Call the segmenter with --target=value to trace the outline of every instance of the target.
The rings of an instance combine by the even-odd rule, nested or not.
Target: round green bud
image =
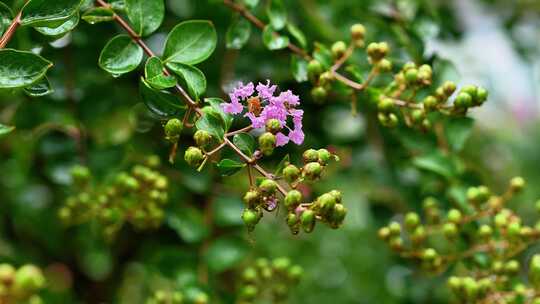
[[[423,110],[419,109],[414,109],[411,113],[411,117],[413,122],[418,123],[424,120],[425,118],[425,114]]]
[[[410,212],[405,215],[405,221],[404,219],[405,226],[408,230],[412,230],[416,228],[420,223],[420,218],[418,214],[414,212]]]
[[[388,114],[388,122],[386,126],[390,128],[392,128],[396,127],[399,121],[397,116],[393,113],[389,113],[391,114]]]
[[[194,140],[197,146],[202,147],[206,147],[212,140],[212,135],[207,131],[203,130],[199,130],[195,132],[194,136]]]
[[[385,72],[390,72],[392,69],[393,65],[391,61],[387,59],[383,59],[378,63],[378,67],[380,71],[384,73]]]
[[[313,80],[318,78],[317,77],[323,72],[323,67],[319,61],[315,60],[311,60],[308,64],[307,69],[309,78]]]
[[[294,265],[288,269],[288,278],[294,282],[298,282],[303,275],[304,273],[304,271],[302,267],[298,265]]]
[[[476,98],[476,103],[479,105],[483,104],[487,99],[489,94],[487,90],[485,88],[479,87],[478,86]]]
[[[184,297],[182,293],[178,291],[174,291],[172,294],[172,303],[175,304],[182,304],[184,300]]]
[[[45,283],[45,278],[41,270],[37,267],[33,265],[24,265],[16,271],[13,282],[13,288],[18,291],[23,291],[30,292],[35,291],[44,287]]]
[[[446,81],[442,86],[443,91],[446,96],[450,96],[456,91],[456,87],[457,88],[455,83],[451,81]]]
[[[72,177],[75,182],[80,183],[87,182],[90,177],[91,176],[90,171],[86,166],[77,165],[73,167],[72,167],[70,172]]]
[[[341,41],[337,41],[331,46],[331,50],[333,57],[337,59],[342,57],[345,53],[347,49],[347,46],[345,42]]]
[[[262,216],[262,214],[252,209],[244,209],[244,210],[241,216],[244,223],[248,229],[248,231],[253,231],[257,223],[258,223]]]
[[[353,26],[352,24],[350,31],[351,31],[351,35],[354,41],[355,40],[364,40],[366,31],[364,25],[360,24],[354,24]]]
[[[511,238],[518,238],[520,235],[521,228],[522,228],[520,223],[518,222],[513,222],[508,225],[507,230],[508,236]]]
[[[385,240],[385,241],[389,239],[391,235],[391,232],[389,228],[387,227],[383,227],[378,230],[378,236],[381,240]]]
[[[455,223],[445,223],[443,226],[443,232],[446,237],[451,240],[455,239],[458,233],[458,229]]]
[[[256,190],[252,190],[254,189],[250,190],[244,195],[243,200],[248,207],[253,207],[257,206],[260,202],[261,197],[259,192]]]
[[[479,286],[476,281],[472,278],[471,277],[467,277],[463,279],[463,286],[467,299],[474,300],[475,300],[478,295],[479,290]]]
[[[258,289],[256,286],[252,285],[246,285],[241,289],[240,293],[240,297],[244,299],[250,300],[255,299],[258,293]]]
[[[430,95],[430,96],[425,97],[423,101],[424,109],[427,111],[432,111],[436,109],[438,105],[438,101],[435,97]]]
[[[515,193],[522,191],[525,186],[526,182],[525,181],[522,177],[515,177],[511,179],[510,184],[510,190]]]
[[[295,208],[300,204],[302,203],[302,196],[301,192],[295,189],[289,191],[285,197],[284,202],[286,208],[290,210],[294,209]]]
[[[408,69],[405,73],[405,79],[406,81],[409,85],[417,83],[419,78],[418,71],[417,69],[411,68],[413,69]]]
[[[457,224],[458,224],[461,222],[462,218],[462,213],[457,209],[450,209],[447,215],[447,220],[452,223]]]
[[[199,167],[203,161],[204,160],[204,156],[202,150],[196,147],[189,147],[186,151],[184,157],[185,160],[188,165],[194,167]]]
[[[248,282],[254,282],[257,280],[258,274],[255,268],[252,267],[248,267],[243,271],[242,276],[243,281]]]
[[[540,212],[540,199],[538,200],[537,200],[535,204],[535,209],[536,207],[537,212]]]
[[[337,229],[343,222],[347,214],[348,210],[341,204],[336,204],[333,209],[331,216],[332,225],[331,226],[332,228]]]
[[[427,261],[431,261],[435,260],[438,256],[438,255],[435,249],[431,248],[428,248],[424,250],[422,254],[422,260]]]
[[[519,273],[520,267],[520,263],[516,260],[511,260],[507,262],[504,265],[504,271],[509,275],[517,275],[515,274]]]
[[[426,231],[424,226],[418,226],[413,232],[411,236],[411,241],[415,244],[417,245],[420,244],[426,239],[427,235]]]
[[[278,133],[282,128],[281,123],[276,119],[269,119],[266,123],[266,131],[271,133],[274,134]]]
[[[67,222],[71,219],[72,213],[70,208],[68,207],[63,207],[58,210],[58,216],[62,221]]]
[[[418,70],[420,71],[418,72],[422,72],[427,74],[432,75],[432,69],[430,65],[424,64],[420,66]]]
[[[403,239],[400,237],[394,237],[389,240],[389,245],[391,249],[397,252],[401,251],[403,248]]]
[[[272,154],[274,150],[276,141],[276,136],[273,134],[269,132],[265,132],[258,138],[259,146],[260,149],[263,154],[268,156]]]
[[[318,85],[321,87],[323,87],[331,83],[334,79],[334,75],[330,72],[326,71],[328,72],[323,72],[319,77],[319,81]]]
[[[270,179],[265,179],[260,183],[259,188],[264,194],[271,195],[275,193],[277,189],[277,184],[274,180]]]
[[[291,164],[288,164],[283,170],[283,176],[285,180],[289,183],[293,183],[294,182],[299,178],[300,174],[300,170],[295,166]]]
[[[306,233],[309,233],[313,231],[316,222],[315,215],[314,211],[308,209],[303,211],[300,217],[300,222],[303,229]]]
[[[193,302],[195,304],[207,304],[209,301],[208,295],[206,293],[200,292],[194,297]]]
[[[324,87],[320,86],[315,86],[311,91],[311,95],[315,102],[320,103],[324,102],[326,99],[328,95],[328,94],[327,90]]]
[[[458,108],[467,108],[471,106],[472,104],[472,99],[471,95],[465,92],[460,92],[456,98],[455,102],[455,106]]]
[[[529,279],[534,286],[537,287],[540,285],[540,255],[536,254],[531,258],[529,266]]]
[[[321,209],[322,212],[327,213],[333,210],[333,209],[336,204],[336,200],[334,196],[329,193],[325,193],[318,197],[316,202],[317,206]]]
[[[382,57],[384,57],[389,53],[390,49],[388,43],[384,42],[380,42],[378,45],[378,50]]]
[[[320,163],[316,162],[311,162],[304,165],[303,170],[304,175],[307,180],[311,180],[312,181],[317,179],[321,177],[322,171],[322,167]]]
[[[179,119],[175,118],[168,120],[165,126],[165,134],[168,139],[173,140],[177,140],[179,136],[180,136],[183,129],[183,124]]]
[[[389,224],[388,227],[390,230],[390,235],[393,236],[397,236],[401,234],[401,225],[397,222],[394,221]]]
[[[281,258],[277,258],[272,261],[272,266],[274,269],[275,270],[279,272],[282,272],[286,270],[291,266],[291,262],[289,258],[285,257],[279,257]]]
[[[295,212],[292,212],[288,213],[286,220],[288,226],[293,234],[298,234],[299,230],[299,218],[296,214]]]
[[[493,234],[493,230],[491,226],[485,224],[481,226],[480,226],[478,230],[478,236],[483,239],[485,240],[489,239],[492,235]]]
[[[13,281],[16,271],[16,270],[13,266],[9,264],[3,263],[4,264],[0,264],[0,284],[9,285]]]
[[[385,98],[381,98],[377,106],[378,110],[382,112],[386,113],[390,112],[395,108],[394,101],[392,98],[384,97]]]
[[[303,157],[304,163],[317,162],[319,158],[319,155],[317,150],[313,149],[308,149],[303,153]]]
[[[406,63],[405,63],[402,69],[404,70],[402,71],[406,71],[410,69],[416,69],[417,67],[415,63],[413,62],[408,62]]]
[[[506,213],[500,212],[501,213],[497,213],[494,218],[494,222],[496,227],[501,228],[506,227],[508,224],[508,217]]]
[[[331,159],[332,158],[332,154],[326,149],[320,149],[316,152],[318,152],[318,160],[322,165],[326,165]]]
[[[389,52],[389,47],[387,43],[383,42],[379,43],[370,43],[367,48],[367,52],[371,62],[373,63],[377,63],[386,56]]]
[[[452,292],[457,293],[461,289],[462,285],[462,279],[456,276],[450,276],[447,281],[447,285]]]
[[[337,190],[332,190],[328,193],[335,197],[336,203],[341,203],[343,197],[341,192]]]
[[[478,91],[478,87],[473,85],[467,85],[462,88],[461,91],[462,92],[469,94],[473,99],[476,99]]]

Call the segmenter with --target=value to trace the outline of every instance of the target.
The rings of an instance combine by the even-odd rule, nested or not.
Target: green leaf
[[[185,208],[185,207],[178,211],[168,213],[166,221],[167,225],[174,230],[185,242],[190,243],[196,243],[200,242],[206,238],[209,234],[209,228],[205,225],[203,216],[197,209],[193,208]]]
[[[239,171],[247,165],[244,163],[229,159],[223,159],[217,164],[217,169],[218,167],[219,171],[222,176],[229,176],[233,175]]]
[[[34,97],[40,97],[48,95],[53,93],[54,91],[51,86],[47,77],[44,77],[37,82],[29,86],[24,88],[24,92],[29,96]]]
[[[291,71],[294,77],[297,82],[304,82],[308,80],[308,74],[307,70],[308,62],[305,60],[297,56],[291,56]]]
[[[288,153],[287,155],[285,155],[276,168],[274,174],[277,176],[281,175],[283,170],[284,169],[286,165],[290,163],[290,157]]]
[[[221,272],[234,267],[244,259],[248,252],[248,248],[246,244],[242,239],[236,238],[219,238],[211,244],[206,252],[204,257],[206,264],[211,271],[216,272]]]
[[[0,3],[0,36],[3,35],[11,23],[13,18],[13,14],[11,10],[8,6],[1,2]]]
[[[288,37],[286,36],[282,36],[276,33],[273,28],[269,25],[268,25],[264,28],[262,36],[265,46],[270,50],[277,50],[285,48],[289,45],[290,41]]]
[[[462,150],[465,144],[471,133],[474,122],[474,120],[468,117],[462,117],[460,118],[452,118],[447,121],[445,131],[448,143],[452,150],[457,152]]]
[[[136,33],[142,36],[148,36],[158,29],[163,21],[165,14],[165,6],[163,0],[125,0],[126,11]]]
[[[241,49],[248,41],[250,37],[252,29],[251,23],[245,18],[240,17],[235,20],[231,24],[228,28],[226,34],[226,47],[230,49]]]
[[[249,134],[245,133],[241,133],[236,135],[233,137],[233,143],[243,152],[249,156],[253,155],[254,152],[256,147],[256,143],[254,137]]]
[[[22,11],[21,22],[22,25],[42,26],[55,28],[65,22],[78,12],[79,7],[81,4],[82,0],[30,0],[24,7]]]
[[[79,21],[79,14],[77,13],[63,23],[56,27],[35,27],[35,29],[39,32],[44,35],[51,36],[61,36],[71,31],[78,25]]]
[[[143,101],[150,111],[155,114],[163,118],[178,116],[185,112],[186,106],[181,103],[180,99],[176,96],[166,91],[156,90],[149,85],[143,78],[141,78],[140,85],[140,91]]]
[[[254,8],[259,4],[259,0],[243,0],[244,4],[248,7],[250,8]]]
[[[438,151],[436,151],[430,154],[419,156],[413,159],[413,164],[418,167],[425,170],[430,171],[437,174],[449,179],[453,178],[456,174],[457,169],[451,159],[447,156]]]
[[[184,80],[187,86],[189,92],[192,97],[198,100],[206,91],[207,83],[205,75],[196,67],[179,63],[174,63],[170,62],[172,63],[167,63],[167,67]]]
[[[15,127],[11,126],[7,126],[2,124],[0,124],[0,138],[4,137],[8,134],[15,130]]]
[[[331,67],[333,63],[333,60],[332,53],[329,48],[322,44],[315,41],[314,46],[315,44],[315,49],[313,55],[314,59],[315,59],[321,63],[325,69],[327,69]]]
[[[83,14],[82,19],[90,24],[94,24],[102,22],[106,22],[113,21],[114,19],[114,12],[111,8],[99,7],[98,7],[90,9]]]
[[[145,76],[146,80],[150,85],[156,89],[161,90],[173,87],[177,84],[176,78],[173,76],[164,74],[164,66],[160,58],[156,57],[152,57],[147,60],[145,68]]]
[[[287,22],[287,12],[284,5],[282,0],[270,0],[267,7],[267,14],[270,20],[271,26],[276,30],[280,30],[284,28]]]
[[[243,225],[243,222],[240,215],[242,213],[243,205],[244,205],[241,199],[237,196],[218,196],[212,205],[213,213],[213,221],[217,226],[222,227],[240,226]]]
[[[287,29],[288,31],[295,39],[301,46],[302,48],[306,48],[307,46],[307,40],[304,34],[298,27],[293,24],[289,22],[288,24],[287,22]]]
[[[225,123],[222,118],[219,112],[218,112],[211,106],[207,106],[202,109],[203,115],[196,123],[197,130],[204,130],[208,132],[220,140],[223,140],[225,132]]]
[[[143,59],[144,54],[142,48],[138,45],[127,35],[119,35],[110,40],[101,53],[99,59],[99,66],[116,77],[134,70],[139,66]]]
[[[16,88],[29,86],[43,78],[49,68],[54,65],[49,61],[40,56],[30,52],[13,50],[14,49],[4,49],[0,51],[0,74],[0,89],[5,88]]]
[[[167,38],[164,53],[165,62],[170,62],[187,64],[191,65],[199,63],[207,59],[215,50],[217,42],[217,34],[213,25],[210,21],[196,20],[186,21],[179,24],[171,31]]]
[[[205,101],[207,103],[214,109],[214,111],[218,113],[223,121],[224,121],[224,129],[226,133],[230,128],[233,122],[234,118],[233,116],[229,114],[224,112],[221,106],[221,104],[225,102],[220,98],[206,98]]]

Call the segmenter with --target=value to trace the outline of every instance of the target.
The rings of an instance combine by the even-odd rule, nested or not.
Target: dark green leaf
[[[457,152],[462,150],[465,144],[471,133],[474,122],[474,120],[465,116],[460,118],[454,118],[447,121],[445,130],[448,143],[452,149],[452,150]]]
[[[0,138],[4,137],[5,136],[15,130],[15,127],[11,126],[7,126],[2,124],[0,124]]]
[[[239,171],[247,165],[244,163],[229,159],[223,159],[217,164],[217,168],[218,168],[221,175],[224,176],[229,176],[233,175]]]
[[[4,33],[11,23],[13,18],[13,14],[11,10],[8,6],[1,2],[0,3],[0,37]]]
[[[331,51],[324,45],[320,43],[316,42],[315,43],[315,50],[313,54],[314,59],[315,59],[321,63],[325,69],[326,69],[330,68],[333,63],[333,59]]]
[[[156,89],[161,90],[168,88],[174,87],[177,83],[176,78],[170,75],[169,76],[164,74],[164,66],[160,58],[156,57],[150,57],[147,61],[145,68],[145,76],[146,80],[150,85]]]
[[[275,32],[273,28],[269,25],[264,28],[263,33],[263,41],[266,47],[270,50],[277,50],[285,48],[289,45],[290,39],[286,36],[282,36]]]
[[[224,138],[225,130],[225,123],[222,118],[219,112],[218,112],[211,106],[207,106],[202,109],[203,115],[196,123],[196,127],[200,130],[204,130],[210,133],[218,139],[221,140]]]
[[[252,27],[249,21],[243,17],[239,17],[231,23],[227,30],[226,37],[226,44],[227,48],[232,49],[241,49],[248,41],[250,37],[251,33]]]
[[[141,78],[140,87],[140,92],[144,102],[151,112],[161,117],[165,118],[174,116],[178,116],[185,112],[186,107],[181,102],[179,98],[166,91],[162,91],[153,89],[143,78]]]
[[[50,67],[52,67],[52,63],[40,56],[30,52],[20,51],[9,49],[0,50],[0,75],[0,88],[16,88],[29,86],[42,78]]]
[[[414,158],[413,163],[418,167],[425,170],[430,171],[437,174],[450,179],[456,175],[456,169],[451,159],[444,155],[440,152],[437,151],[430,154],[424,155]]]
[[[298,27],[293,24],[289,22],[288,24],[287,22],[287,29],[290,34],[291,34],[300,45],[302,48],[306,48],[307,46],[307,40],[304,34]]]
[[[135,31],[142,36],[148,36],[158,29],[163,21],[165,14],[165,9],[164,0],[125,0],[126,11]]]
[[[307,69],[308,63],[306,60],[302,59],[297,56],[291,56],[291,71],[294,77],[297,82],[303,82],[308,80],[308,76]]]
[[[44,35],[51,36],[61,36],[71,31],[78,25],[79,21],[79,14],[77,13],[63,23],[56,27],[35,27],[35,29],[39,32]]]
[[[167,63],[167,67],[184,80],[187,86],[189,92],[192,97],[198,100],[205,93],[207,85],[206,78],[204,74],[196,67],[179,63],[171,63]]]
[[[98,7],[90,9],[83,14],[82,19],[89,23],[90,24],[94,24],[102,22],[106,22],[113,21],[114,19],[114,14],[115,14],[113,10],[109,8],[99,7]]]
[[[214,52],[217,42],[217,34],[213,25],[210,21],[196,20],[181,22],[169,34],[165,45],[164,56],[166,62],[171,62],[187,64],[196,64],[205,60]]]
[[[39,97],[48,95],[53,93],[54,91],[51,86],[47,78],[48,77],[43,77],[42,79],[35,83],[29,86],[24,88],[24,92],[28,95],[32,97]]]
[[[185,207],[173,213],[167,213],[169,214],[166,220],[168,226],[177,232],[177,233],[185,242],[190,243],[197,243],[202,241],[208,236],[209,232],[208,227],[205,225],[203,216],[197,209],[193,208],[185,208]]]
[[[205,255],[205,261],[211,271],[216,272],[222,272],[235,266],[243,260],[247,254],[248,248],[244,240],[234,238],[219,238],[210,245]]]
[[[205,101],[207,103],[213,108],[215,112],[219,114],[221,118],[224,122],[224,129],[226,133],[230,128],[234,119],[232,115],[229,114],[224,112],[221,106],[222,102],[223,104],[224,102],[222,99],[218,98],[206,98]]]
[[[77,13],[82,0],[30,0],[24,7],[22,12],[21,21],[22,25],[42,26],[55,28],[65,22]]]
[[[270,20],[271,26],[276,30],[280,30],[284,28],[287,22],[287,12],[284,5],[282,0],[270,0],[267,7],[267,14]]]
[[[105,47],[101,53],[99,59],[99,66],[116,77],[134,70],[139,66],[143,59],[144,54],[142,48],[138,45],[127,35],[120,35],[113,38]]]
[[[243,224],[241,217],[239,216],[242,212],[243,206],[244,205],[241,199],[237,196],[218,196],[212,205],[213,213],[213,220],[217,226],[221,227],[240,226]]]
[[[241,133],[236,135],[233,137],[233,143],[243,152],[249,156],[252,156],[254,152],[256,147],[256,143],[254,137],[249,134],[245,133]]]

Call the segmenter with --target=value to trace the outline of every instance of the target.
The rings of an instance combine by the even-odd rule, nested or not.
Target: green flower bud
[[[507,228],[507,232],[509,237],[514,239],[520,237],[521,225],[519,222],[513,222],[509,224]]]
[[[355,40],[364,40],[366,31],[364,25],[360,24],[355,24],[350,28],[352,39]]]
[[[175,118],[168,120],[165,126],[165,134],[167,138],[168,139],[172,141],[177,141],[180,136],[183,129],[183,124],[179,119]]]
[[[381,98],[377,106],[379,111],[386,113],[393,111],[394,107],[395,109],[394,101],[392,98],[384,97],[385,98]]]
[[[526,182],[525,181],[522,177],[515,177],[511,179],[510,184],[510,191],[515,192],[513,193],[521,192],[525,186]]]
[[[89,169],[85,166],[77,165],[73,167],[72,167],[70,172],[73,179],[76,183],[82,183],[87,182],[91,175]]]
[[[33,265],[24,265],[16,271],[13,282],[13,287],[15,291],[22,292],[33,292],[44,287],[45,283],[45,278],[39,268]]]
[[[410,212],[405,215],[405,221],[404,219],[405,227],[410,231],[416,228],[420,223],[420,218],[418,214],[414,212]]]
[[[202,163],[204,159],[204,157],[203,153],[200,148],[194,147],[189,147],[186,151],[184,157],[185,160],[188,165],[194,167],[199,167]]]
[[[342,193],[340,191],[336,190],[332,190],[328,193],[331,194],[333,196],[338,204],[342,202]]]
[[[316,205],[320,208],[323,213],[327,213],[333,210],[336,203],[335,197],[329,193],[325,193],[317,198]]]
[[[400,237],[394,237],[389,240],[389,245],[392,250],[398,252],[402,250],[403,248],[403,239]]]
[[[298,205],[302,203],[302,195],[300,191],[294,189],[290,191],[289,191],[285,197],[284,202],[286,208],[290,210],[295,209]]]
[[[5,264],[0,264],[0,285],[2,284],[6,285],[10,285],[14,278],[16,271],[16,270],[12,265],[3,263]]]
[[[508,219],[507,214],[501,212],[497,214],[496,213],[494,220],[495,226],[498,228],[502,228],[507,226],[508,224]]]
[[[403,71],[406,71],[412,69],[416,69],[417,67],[415,63],[413,62],[408,62],[402,67]]]
[[[423,101],[424,109],[427,111],[432,111],[436,109],[438,105],[438,101],[435,97],[430,95],[431,96],[427,96]]]
[[[325,101],[328,95],[328,93],[326,89],[324,87],[320,86],[315,86],[311,91],[311,95],[313,99],[316,103],[321,103]]]
[[[540,255],[536,254],[531,258],[529,268],[529,279],[530,281],[535,287],[536,288],[540,287]]]
[[[424,120],[425,118],[425,114],[423,110],[419,109],[414,109],[411,113],[411,117],[413,122],[418,123]]]
[[[467,108],[471,106],[472,106],[472,99],[471,95],[465,92],[460,92],[462,93],[459,93],[455,101],[455,106],[458,108]]]
[[[450,209],[447,215],[447,220],[452,223],[457,224],[458,224],[461,222],[462,218],[462,213],[457,209]]]
[[[291,164],[288,164],[283,170],[283,176],[285,180],[289,183],[291,183],[296,182],[300,175],[300,170],[295,166]]]
[[[367,48],[367,52],[371,63],[377,63],[386,56],[389,52],[389,47],[387,43],[383,42],[379,43],[370,43]]]
[[[322,171],[322,166],[317,162],[311,162],[304,165],[303,169],[303,173],[306,179],[312,181],[317,179],[321,177]]]
[[[317,162],[319,158],[319,155],[317,150],[313,149],[308,149],[303,153],[303,157],[304,163]]]
[[[347,210],[342,204],[336,204],[333,209],[331,216],[331,222],[332,220],[331,226],[332,228],[337,229],[343,222],[345,218],[348,211]]]
[[[341,58],[345,53],[347,49],[347,46],[345,42],[341,41],[337,41],[331,46],[331,50],[332,54],[335,59]]]
[[[389,228],[387,227],[383,227],[378,230],[378,236],[380,239],[385,241],[389,239],[391,235],[391,232]]]
[[[200,292],[194,297],[193,302],[195,304],[207,304],[209,301],[208,295],[202,292]]]
[[[264,194],[271,195],[275,193],[277,189],[277,184],[274,180],[270,179],[265,179],[260,183],[259,188]]]
[[[300,219],[299,218],[296,214],[295,212],[289,212],[287,216],[286,221],[292,233],[295,234],[295,235],[299,233],[299,223]]]
[[[275,270],[279,272],[282,272],[286,270],[290,267],[291,263],[290,259],[286,257],[279,257],[281,258],[277,258],[272,261],[272,266],[274,269]]]
[[[515,275],[519,273],[520,267],[520,263],[516,260],[509,260],[504,266],[504,271],[509,275]]]
[[[276,139],[275,135],[269,132],[265,132],[260,136],[258,140],[259,142],[259,147],[261,151],[265,155],[270,156],[273,152],[275,147]]]
[[[488,240],[492,236],[493,232],[493,230],[491,227],[491,226],[485,224],[481,226],[480,226],[478,230],[478,236],[484,240]]]
[[[388,227],[390,230],[390,235],[393,236],[397,236],[401,234],[401,225],[397,222],[394,221],[389,224]]]
[[[184,297],[182,293],[178,291],[174,291],[172,294],[172,303],[175,304],[182,304],[184,300]]]
[[[476,281],[472,278],[471,277],[467,277],[463,279],[463,286],[467,299],[474,300],[475,300],[478,295],[479,290],[479,286]]]
[[[241,290],[239,294],[239,296],[243,299],[251,300],[255,299],[258,293],[258,289],[256,286],[252,285],[245,285]]]
[[[314,211],[308,209],[303,211],[300,217],[300,222],[303,229],[306,233],[309,233],[313,231],[316,222],[315,215]]]
[[[446,81],[442,86],[443,91],[446,96],[451,96],[456,90],[456,85],[454,82],[450,81]]]
[[[330,84],[334,79],[334,75],[330,72],[323,72],[319,77],[319,81],[318,85],[321,87],[325,87],[325,86]]]
[[[311,60],[308,64],[307,69],[310,80],[312,81],[316,80],[323,71],[323,67],[319,61],[315,60]]]
[[[257,280],[258,274],[255,268],[252,267],[248,267],[243,271],[242,276],[243,281],[248,282],[254,282]]]
[[[406,81],[409,85],[417,83],[419,78],[418,71],[418,70],[413,68],[411,69],[406,70],[405,75],[405,79]]]
[[[271,133],[274,134],[278,133],[282,128],[280,123],[279,120],[275,119],[269,119],[266,123],[266,131]]]
[[[467,85],[462,88],[461,91],[462,92],[469,94],[473,100],[476,99],[478,91],[477,92],[478,88],[476,86],[472,85]]]
[[[244,210],[241,217],[244,223],[250,232],[253,231],[256,225],[260,220],[262,217],[262,212],[258,212],[257,210],[251,209],[244,209]]]
[[[438,255],[435,249],[431,248],[428,248],[424,250],[422,254],[422,260],[427,261],[431,261],[435,260],[438,256]]]
[[[322,165],[326,165],[331,159],[332,158],[332,154],[326,149],[320,149],[316,152],[318,152],[318,160]]]
[[[418,226],[413,232],[411,236],[411,242],[412,240],[413,244],[418,245],[422,243],[426,238],[427,236],[426,231],[424,226]]]
[[[381,73],[382,72],[389,72],[391,71],[393,66],[391,61],[387,59],[383,59],[378,63],[378,67]]]
[[[290,267],[288,271],[288,278],[295,283],[298,282],[303,275],[304,273],[304,271],[302,267],[298,265],[293,265],[295,266]]]
[[[387,127],[392,128],[396,127],[398,123],[398,119],[396,115],[394,113],[390,113],[389,115],[388,113],[388,123],[386,125]]]
[[[489,94],[487,90],[485,88],[479,87],[477,90],[476,100],[476,104],[480,105],[484,103],[487,99]]]
[[[445,223],[443,226],[443,232],[445,236],[446,237],[451,240],[455,239],[458,233],[458,229],[455,223]]]
[[[195,132],[194,136],[194,140],[197,146],[200,147],[206,147],[212,140],[212,135],[207,131],[203,130],[199,130]]]
[[[451,276],[447,281],[447,285],[452,292],[457,293],[458,293],[462,286],[462,279],[458,277],[454,276]]]
[[[244,195],[243,200],[245,202],[246,206],[250,208],[255,207],[258,205],[259,205],[261,198],[260,193],[256,190],[250,190]]]

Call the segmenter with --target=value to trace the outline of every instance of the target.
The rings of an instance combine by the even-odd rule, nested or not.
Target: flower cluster
[[[9,264],[0,264],[0,303],[5,304],[30,303],[43,303],[43,301],[37,293],[45,286],[46,281],[41,269],[33,265],[25,265],[17,269],[13,266]]]
[[[268,79],[266,84],[260,83],[256,86],[251,82],[246,85],[241,83],[229,93],[230,102],[222,104],[223,109],[226,113],[233,114],[241,114],[245,112],[244,116],[249,118],[251,122],[251,126],[256,129],[271,125],[275,126],[276,132],[276,146],[282,146],[286,144],[290,141],[298,145],[302,144],[304,140],[304,133],[302,129],[303,110],[295,108],[300,104],[300,99],[289,90],[276,95],[277,85],[272,85]],[[289,117],[292,121],[292,128],[288,126],[289,122]],[[285,129],[287,129],[287,134],[283,133]],[[245,101],[245,105],[241,104]]]
[[[302,267],[298,265],[293,265],[289,258],[285,257],[270,260],[264,258],[260,258],[256,260],[253,266],[249,266],[245,268],[242,275],[236,304],[248,304],[261,302],[266,295],[270,298],[272,303],[280,303],[286,299],[290,291],[291,287],[298,284],[304,272]]]
[[[160,164],[158,156],[150,156],[144,165],[135,165],[130,172],[121,172],[115,175],[109,183],[101,184],[93,180],[88,167],[76,166],[72,169],[72,177],[76,193],[67,198],[65,205],[59,209],[59,216],[66,224],[76,224],[96,220],[104,226],[103,235],[109,239],[115,236],[117,231],[121,229],[126,222],[130,223],[139,229],[158,228],[161,224],[164,217],[163,205],[168,202],[168,179],[155,170]]]
[[[524,188],[525,182],[520,176],[512,179],[506,192],[501,195],[492,194],[490,189],[484,186],[472,187],[467,190],[468,205],[461,209],[455,208],[444,212],[440,209],[441,204],[434,198],[428,198],[424,202],[425,221],[417,213],[411,212],[405,215],[402,221],[394,221],[379,230],[379,237],[387,242],[391,248],[401,256],[418,262],[425,271],[436,273],[443,273],[450,268],[453,275],[448,280],[448,286],[462,303],[538,303],[537,295],[540,287],[540,256],[532,257],[529,269],[529,281],[532,285],[528,287],[519,280],[521,266],[517,256],[540,238],[540,220],[533,227],[523,223],[520,216],[505,206],[510,199]],[[536,207],[540,210],[540,200]],[[505,299],[500,302],[494,299]]]

